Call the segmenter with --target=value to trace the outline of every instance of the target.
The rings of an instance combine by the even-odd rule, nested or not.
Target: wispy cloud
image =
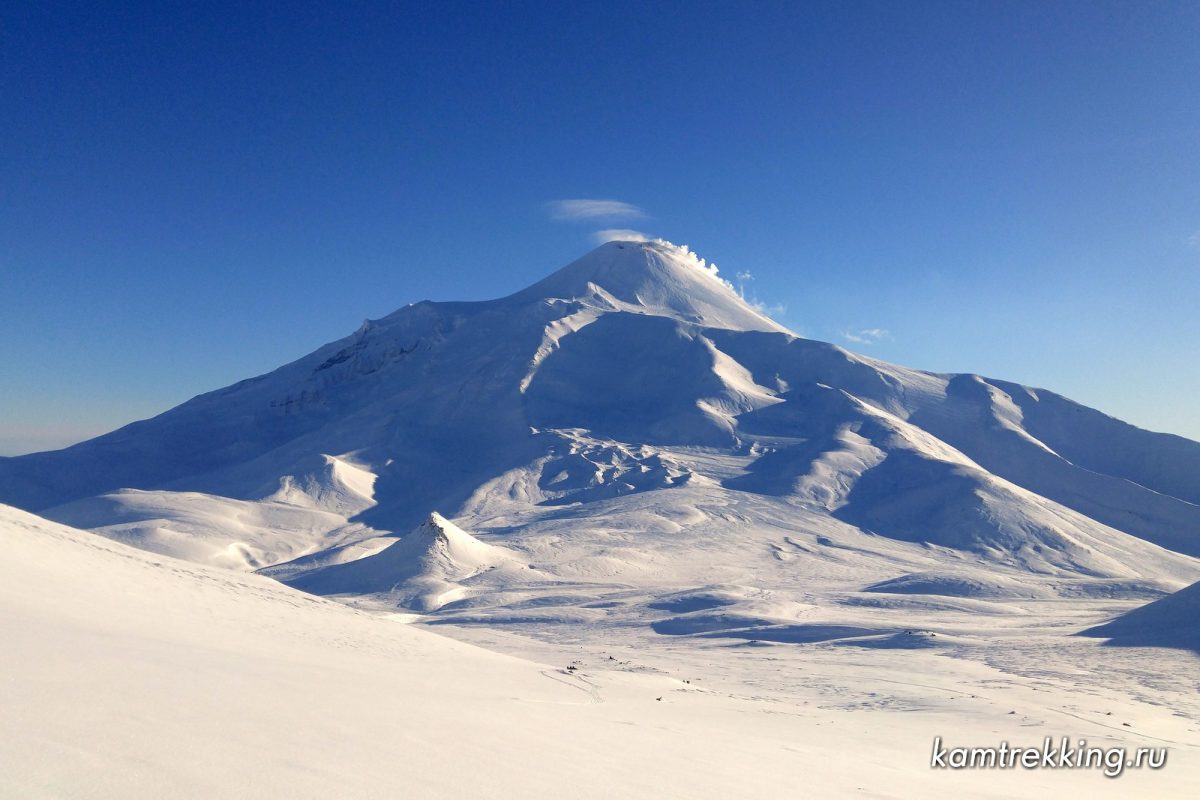
[[[546,205],[552,219],[566,221],[600,219],[636,219],[645,218],[646,214],[638,206],[618,200],[594,199],[565,199],[550,202]]]
[[[786,313],[788,307],[782,303],[768,303],[755,299],[747,300],[753,308],[760,313],[778,322]]]
[[[605,229],[594,232],[591,236],[594,243],[598,245],[613,241],[649,241],[650,237],[639,231],[628,229]]]
[[[869,345],[874,344],[884,339],[890,339],[890,334],[886,329],[876,328],[871,328],[854,331],[844,331],[840,334],[844,339],[852,343]]]
[[[737,290],[742,299],[746,299],[745,290],[745,284],[748,282],[753,280],[753,276],[751,272],[745,270],[734,273],[737,280]],[[764,308],[757,308],[761,313],[765,313]]]
[[[1200,230],[1198,230],[1187,239],[1187,244],[1193,251],[1200,251]]]
[[[753,291],[748,296],[746,290],[746,284],[754,280],[754,276],[748,269],[735,272],[735,277],[737,282],[736,291],[744,301],[761,314],[773,319],[781,318],[786,312],[786,306],[782,303],[769,303],[759,299]]]

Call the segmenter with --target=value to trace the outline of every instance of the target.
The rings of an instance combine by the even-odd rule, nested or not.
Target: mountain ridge
[[[794,334],[751,308],[711,266],[687,249],[661,242],[610,242],[521,291],[493,301],[412,304],[266,374],[199,396],[163,414],[61,451],[0,460],[0,501],[73,520],[70,504],[128,489],[141,490],[138,515],[163,530],[179,515],[178,493],[200,495],[216,515],[232,501],[292,504],[311,516],[280,533],[296,537],[286,548],[254,539],[253,562],[259,568],[415,528],[436,507],[474,527],[515,530],[566,510],[587,515],[633,494],[675,492],[734,507],[764,497],[790,515],[817,514],[865,533],[1038,572],[1187,580],[1200,547],[1200,472],[1200,444],[1139,430],[1046,391],[970,375],[944,375],[892,365]],[[127,508],[111,521],[88,517],[97,532],[166,545],[145,523],[131,532]],[[336,482],[335,475],[353,475],[354,490]],[[332,526],[314,514],[334,514],[344,524]],[[664,510],[675,502],[657,493]]]

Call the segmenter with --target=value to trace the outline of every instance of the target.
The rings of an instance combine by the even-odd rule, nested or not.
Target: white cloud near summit
[[[890,337],[889,333],[886,329],[876,328],[870,328],[856,331],[842,331],[841,336],[849,342],[860,344],[873,344]]]
[[[599,199],[566,199],[549,202],[547,206],[552,219],[566,221],[597,219],[632,219],[643,218],[647,215],[643,210],[632,204],[617,200]]]
[[[606,229],[595,231],[591,236],[593,242],[597,245],[603,244],[612,241],[649,241],[649,237],[645,234],[639,231],[628,229]]]

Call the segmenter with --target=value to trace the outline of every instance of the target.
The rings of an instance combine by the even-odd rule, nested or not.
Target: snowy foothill
[[[1200,581],[1167,596],[1143,606],[1133,609],[1106,623],[1083,631],[1084,635],[1108,638],[1108,644],[1131,647],[1155,647],[1188,649],[1200,654]]]

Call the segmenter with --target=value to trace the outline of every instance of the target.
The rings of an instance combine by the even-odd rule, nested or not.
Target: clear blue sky
[[[222,4],[8,3],[0,21],[0,454],[59,446],[156,413],[200,393],[273,368],[396,308],[419,299],[484,299],[513,292],[586,251],[596,228],[632,228],[690,245],[726,273],[753,272],[745,287],[799,332],[918,368],[975,372],[1050,388],[1142,426],[1200,438],[1200,4],[1182,3],[650,3],[556,4],[256,3]],[[644,218],[553,220],[546,203],[567,198],[615,199],[644,209]]]

